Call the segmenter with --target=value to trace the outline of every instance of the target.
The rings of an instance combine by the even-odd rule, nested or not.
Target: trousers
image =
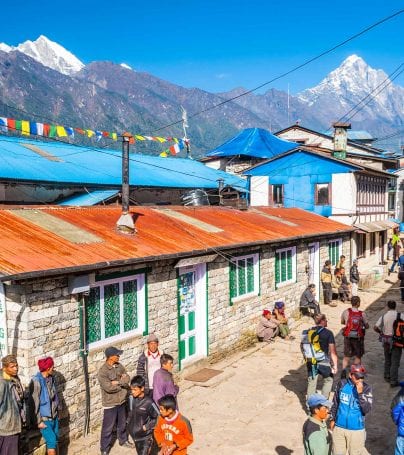
[[[366,433],[364,429],[362,430],[350,430],[339,427],[336,426],[333,431],[333,455],[344,455],[347,453],[350,455],[363,455],[367,453],[365,450]]]
[[[398,383],[398,372],[400,364],[402,352],[402,348],[394,346],[391,346],[390,342],[384,342],[383,344],[385,361],[384,366],[384,377],[390,380],[390,383],[394,384]]]
[[[17,455],[19,452],[19,438],[20,434],[14,434],[16,435],[4,436],[0,436],[0,455]]]
[[[126,430],[126,407],[125,403],[118,406],[114,406],[113,408],[104,409],[104,412],[102,424],[100,442],[100,447],[101,451],[108,451],[110,448],[112,440],[112,435],[115,425],[116,427],[118,440],[121,445],[127,442],[128,438]]]

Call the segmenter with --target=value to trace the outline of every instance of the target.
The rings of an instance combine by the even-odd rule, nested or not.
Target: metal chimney
[[[122,213],[117,223],[117,227],[118,231],[128,234],[134,234],[136,231],[134,224],[133,219],[129,212],[129,146],[132,141],[133,144],[133,136],[129,133],[124,133],[122,137]]]
[[[347,141],[347,130],[351,128],[351,123],[337,122],[332,125],[334,128],[334,148],[333,157],[342,159],[346,159]]]

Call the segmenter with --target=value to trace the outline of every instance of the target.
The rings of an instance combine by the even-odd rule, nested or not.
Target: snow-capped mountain
[[[85,65],[76,57],[73,54],[57,43],[50,40],[42,35],[35,41],[28,40],[15,47],[10,46],[4,43],[0,43],[0,51],[9,52],[16,50],[21,52],[31,57],[43,65],[53,69],[63,74],[71,75],[81,70]]]
[[[298,99],[312,108],[324,111],[333,111],[335,116],[345,115],[349,110],[359,103],[360,112],[355,116],[355,121],[370,120],[382,117],[386,120],[394,121],[400,113],[402,118],[404,101],[404,88],[394,84],[383,70],[373,69],[360,57],[356,55],[351,55],[336,69],[330,73],[315,87],[305,90],[298,95]]]

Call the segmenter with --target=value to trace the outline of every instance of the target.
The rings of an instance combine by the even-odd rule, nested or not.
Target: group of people
[[[24,427],[39,429],[45,441],[48,455],[56,455],[59,435],[59,417],[60,405],[54,377],[54,361],[50,356],[38,359],[38,372],[33,376],[29,385],[29,391],[26,395],[18,374],[19,368],[16,356],[8,355],[1,359],[2,365],[0,372],[0,455],[16,455],[20,453],[19,442],[21,433]]]
[[[194,441],[190,421],[178,411],[177,395],[179,390],[173,379],[172,373],[174,361],[172,356],[159,350],[159,340],[155,334],[150,334],[146,340],[147,346],[138,359],[136,374],[131,379],[119,359],[123,351],[115,347],[108,347],[105,351],[105,361],[98,371],[98,381],[100,386],[103,414],[100,441],[101,455],[106,455],[110,452],[115,432],[120,447],[131,449],[141,455],[186,455],[188,446]],[[0,455],[18,455],[20,451],[20,436],[23,428],[37,428],[41,433],[45,441],[48,455],[56,455],[58,446],[60,404],[55,381],[54,360],[48,356],[38,360],[38,371],[31,380],[28,393],[25,392],[18,375],[18,364],[16,356],[8,355],[1,359],[2,365],[0,372]]]
[[[307,396],[307,405],[310,417],[303,426],[303,438],[306,455],[327,455],[332,453],[336,455],[354,455],[366,453],[365,448],[366,433],[365,426],[365,416],[372,409],[373,397],[372,387],[365,381],[366,370],[362,363],[362,357],[365,352],[365,334],[370,325],[365,313],[359,309],[361,299],[357,296],[351,296],[351,308],[346,309],[341,313],[342,334],[344,338],[344,347],[341,377],[335,386],[333,399],[330,403],[329,398],[338,369],[338,358],[334,334],[327,327],[327,318],[325,314],[314,315],[315,326],[302,332],[302,351],[306,361],[308,377]],[[404,341],[404,321],[396,310],[396,301],[387,301],[387,311],[379,318],[374,327],[383,346],[384,356],[384,378],[393,388],[402,386],[392,403],[392,417],[398,429],[395,455],[404,455],[404,383],[399,382],[398,373]],[[323,380],[321,393],[317,393],[317,386],[320,378]]]
[[[138,455],[186,455],[188,446],[194,441],[190,421],[178,411],[177,395],[180,390],[174,381],[172,373],[174,362],[173,356],[162,352],[159,348],[159,340],[155,334],[150,334],[146,340],[147,346],[138,359],[136,375],[130,378],[120,360],[123,351],[111,346],[105,350],[105,362],[98,371],[98,379],[101,389],[103,413],[100,442],[101,455],[108,455],[112,446],[114,428],[120,447],[135,448]],[[132,438],[133,443],[129,441],[128,435]]]

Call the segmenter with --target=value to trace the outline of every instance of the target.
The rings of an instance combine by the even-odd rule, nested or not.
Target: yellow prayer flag
[[[116,141],[117,139],[117,133],[112,133],[112,139]]]
[[[92,130],[85,130],[87,137],[91,138],[91,137],[95,135],[95,132]]]
[[[175,138],[172,138],[175,143],[179,143],[179,140],[178,139],[174,137]]]
[[[29,121],[23,121],[25,120],[21,121],[21,129],[22,135],[30,135],[30,126]]]
[[[135,138],[138,140],[142,141],[146,140],[146,138],[140,135],[135,135]]]
[[[168,157],[168,153],[165,151],[164,151],[158,156],[163,157]]]
[[[158,142],[162,143],[166,142],[166,139],[162,137],[155,137],[155,138]]]
[[[64,127],[59,125],[57,125],[56,128],[56,132],[58,137],[67,137],[67,133]]]

